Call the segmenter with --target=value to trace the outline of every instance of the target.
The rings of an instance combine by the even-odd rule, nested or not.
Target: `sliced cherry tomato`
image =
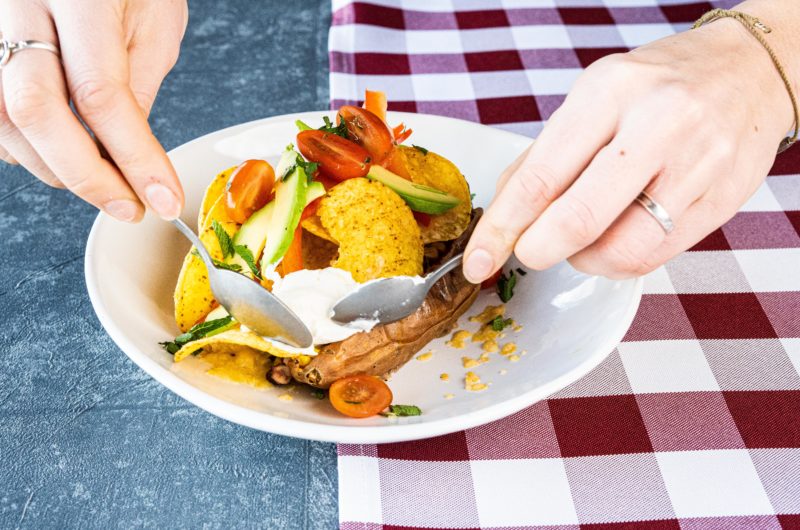
[[[302,248],[302,227],[298,226],[295,231],[294,236],[291,243],[283,257],[281,263],[281,275],[285,276],[291,273],[303,269]]]
[[[347,377],[336,381],[329,388],[329,398],[334,408],[341,413],[347,416],[357,418],[365,418],[378,414],[391,404],[393,397],[391,390],[383,381],[374,376],[364,374]]]
[[[225,205],[229,217],[237,223],[243,223],[257,210],[265,206],[272,196],[275,182],[275,175],[272,166],[264,160],[247,160],[236,168],[230,178],[226,188]]]
[[[430,226],[431,220],[432,219],[431,215],[423,212],[411,211],[415,219],[420,226],[426,227]]]
[[[307,205],[301,214],[300,220],[301,222],[306,219],[315,215],[321,201],[322,197],[319,197]]]
[[[366,149],[374,163],[381,163],[393,148],[391,132],[381,118],[369,110],[354,106],[344,106],[339,109],[338,117],[347,125],[348,138],[354,141]]]
[[[298,133],[297,138],[298,148],[305,158],[319,164],[324,173],[338,181],[365,176],[369,170],[370,156],[365,149],[353,142],[334,134],[316,130],[306,130]]]
[[[364,104],[364,108],[377,116],[386,124],[386,114],[388,106],[387,95],[381,91],[374,91],[366,90]]]
[[[499,279],[502,274],[502,268],[500,268],[491,276],[485,280],[481,284],[481,289],[490,289],[495,287]]]

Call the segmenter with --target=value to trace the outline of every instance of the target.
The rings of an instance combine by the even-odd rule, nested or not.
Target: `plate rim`
[[[84,256],[84,278],[92,307],[102,326],[117,346],[140,368],[166,388],[192,404],[216,416],[231,422],[258,430],[308,440],[353,444],[376,444],[418,440],[449,434],[502,419],[542,400],[583,377],[604,360],[624,338],[637,312],[643,293],[643,277],[635,278],[632,293],[626,313],[615,330],[603,344],[595,349],[596,353],[566,373],[534,389],[507,400],[456,416],[420,423],[389,424],[385,426],[363,425],[338,425],[311,423],[303,420],[281,417],[234,404],[202,391],[163,367],[126,339],[123,331],[111,318],[101,296],[97,278],[94,252],[104,223],[116,222],[102,212],[95,218],[88,236]],[[253,120],[210,132],[171,149],[168,153],[188,148],[193,144],[211,136],[271,122],[301,119],[306,115],[318,113],[329,114],[331,109],[284,114]],[[501,133],[515,139],[533,140],[525,136],[477,123],[450,117],[419,113],[389,112],[399,117],[422,116],[490,130],[495,133]]]

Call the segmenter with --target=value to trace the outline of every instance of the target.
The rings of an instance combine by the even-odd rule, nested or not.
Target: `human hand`
[[[729,219],[763,181],[774,160],[778,145],[793,125],[791,103],[785,87],[765,50],[738,22],[726,18],[690,32],[669,37],[633,51],[604,58],[588,68],[532,146],[505,170],[498,182],[496,196],[479,223],[467,247],[464,271],[469,281],[481,282],[503,265],[513,251],[525,265],[542,270],[565,259],[582,272],[620,278],[645,274],[694,244]],[[634,200],[643,189],[667,210],[676,224],[670,235]],[[788,64],[794,55],[778,51]],[[777,38],[774,30],[769,42]]]
[[[26,50],[15,53],[2,71],[2,89],[0,99],[0,158],[11,163],[20,163],[38,178],[51,186],[64,187],[117,219],[134,223],[143,217],[145,203],[164,219],[177,218],[183,206],[183,191],[164,150],[151,132],[147,118],[161,82],[176,61],[188,14],[186,0],[3,0],[0,4],[0,28],[3,37],[11,42],[22,40],[40,40],[60,46],[61,62],[55,54],[41,50]],[[110,157],[104,159],[98,146],[69,107],[70,101]]]

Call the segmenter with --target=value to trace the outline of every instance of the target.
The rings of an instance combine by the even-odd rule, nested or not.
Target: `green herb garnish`
[[[296,161],[296,167],[302,168],[307,177],[309,183],[313,180],[313,176],[317,171],[319,167],[319,163],[306,161],[302,156],[298,154]]]
[[[471,193],[470,196],[470,200],[473,201],[474,201],[474,200],[476,196],[476,194],[475,193]]]
[[[262,278],[261,273],[258,267],[255,262],[255,258],[249,248],[245,245],[235,245],[234,248],[235,252],[239,255],[246,264],[251,271],[254,277],[260,279]]]
[[[241,266],[238,264],[233,264],[224,262],[216,259],[212,257],[212,262],[217,268],[234,271],[235,272],[241,272]],[[197,249],[193,249],[191,253],[195,256],[202,259]]]
[[[311,396],[315,398],[320,400],[325,399],[326,395],[324,391],[320,389],[313,389],[311,392]]]
[[[524,270],[518,267],[517,269],[516,267],[516,272],[522,276],[525,276],[527,273],[528,272]]]
[[[499,332],[509,326],[513,324],[513,319],[509,318],[503,320],[502,316],[497,316],[490,322],[493,330]]]
[[[420,146],[413,144],[412,143],[412,147],[416,149],[425,155],[427,155],[429,151],[429,150],[421,146]]]
[[[224,258],[230,257],[234,255],[234,246],[232,240],[224,228],[218,221],[214,220],[212,223],[212,227],[218,240]]]
[[[204,322],[197,324],[185,333],[178,336],[172,341],[159,343],[167,352],[173,355],[185,345],[191,342],[206,337],[213,336],[226,330],[233,320],[230,315],[225,317]]]
[[[517,278],[513,270],[510,270],[508,276],[504,273],[501,274],[497,283],[497,292],[502,302],[507,303],[513,296]]]
[[[311,130],[312,130],[312,127],[311,127],[301,120],[297,120],[296,119],[295,124],[300,131]]]
[[[389,417],[396,417],[417,416],[421,415],[422,411],[418,406],[412,405],[390,405],[389,410],[381,413],[382,416]]]
[[[331,121],[327,116],[323,116],[324,125],[318,129],[326,133],[334,134],[346,139],[348,138],[347,127],[344,119],[339,115],[340,124],[334,125]]]

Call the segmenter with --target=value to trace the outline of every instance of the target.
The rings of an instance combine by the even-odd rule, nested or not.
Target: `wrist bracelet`
[[[771,33],[771,29],[754,16],[742,12],[723,9],[715,9],[708,12],[695,22],[691,29],[696,29],[705,24],[723,18],[732,18],[743,24],[752,35],[758,40],[768,53],[786,87],[793,107],[794,117],[794,131],[792,135],[783,139],[779,144],[778,153],[783,152],[794,144],[798,138],[800,119],[796,97],[789,78],[771,46],[767,42],[763,34]]]

